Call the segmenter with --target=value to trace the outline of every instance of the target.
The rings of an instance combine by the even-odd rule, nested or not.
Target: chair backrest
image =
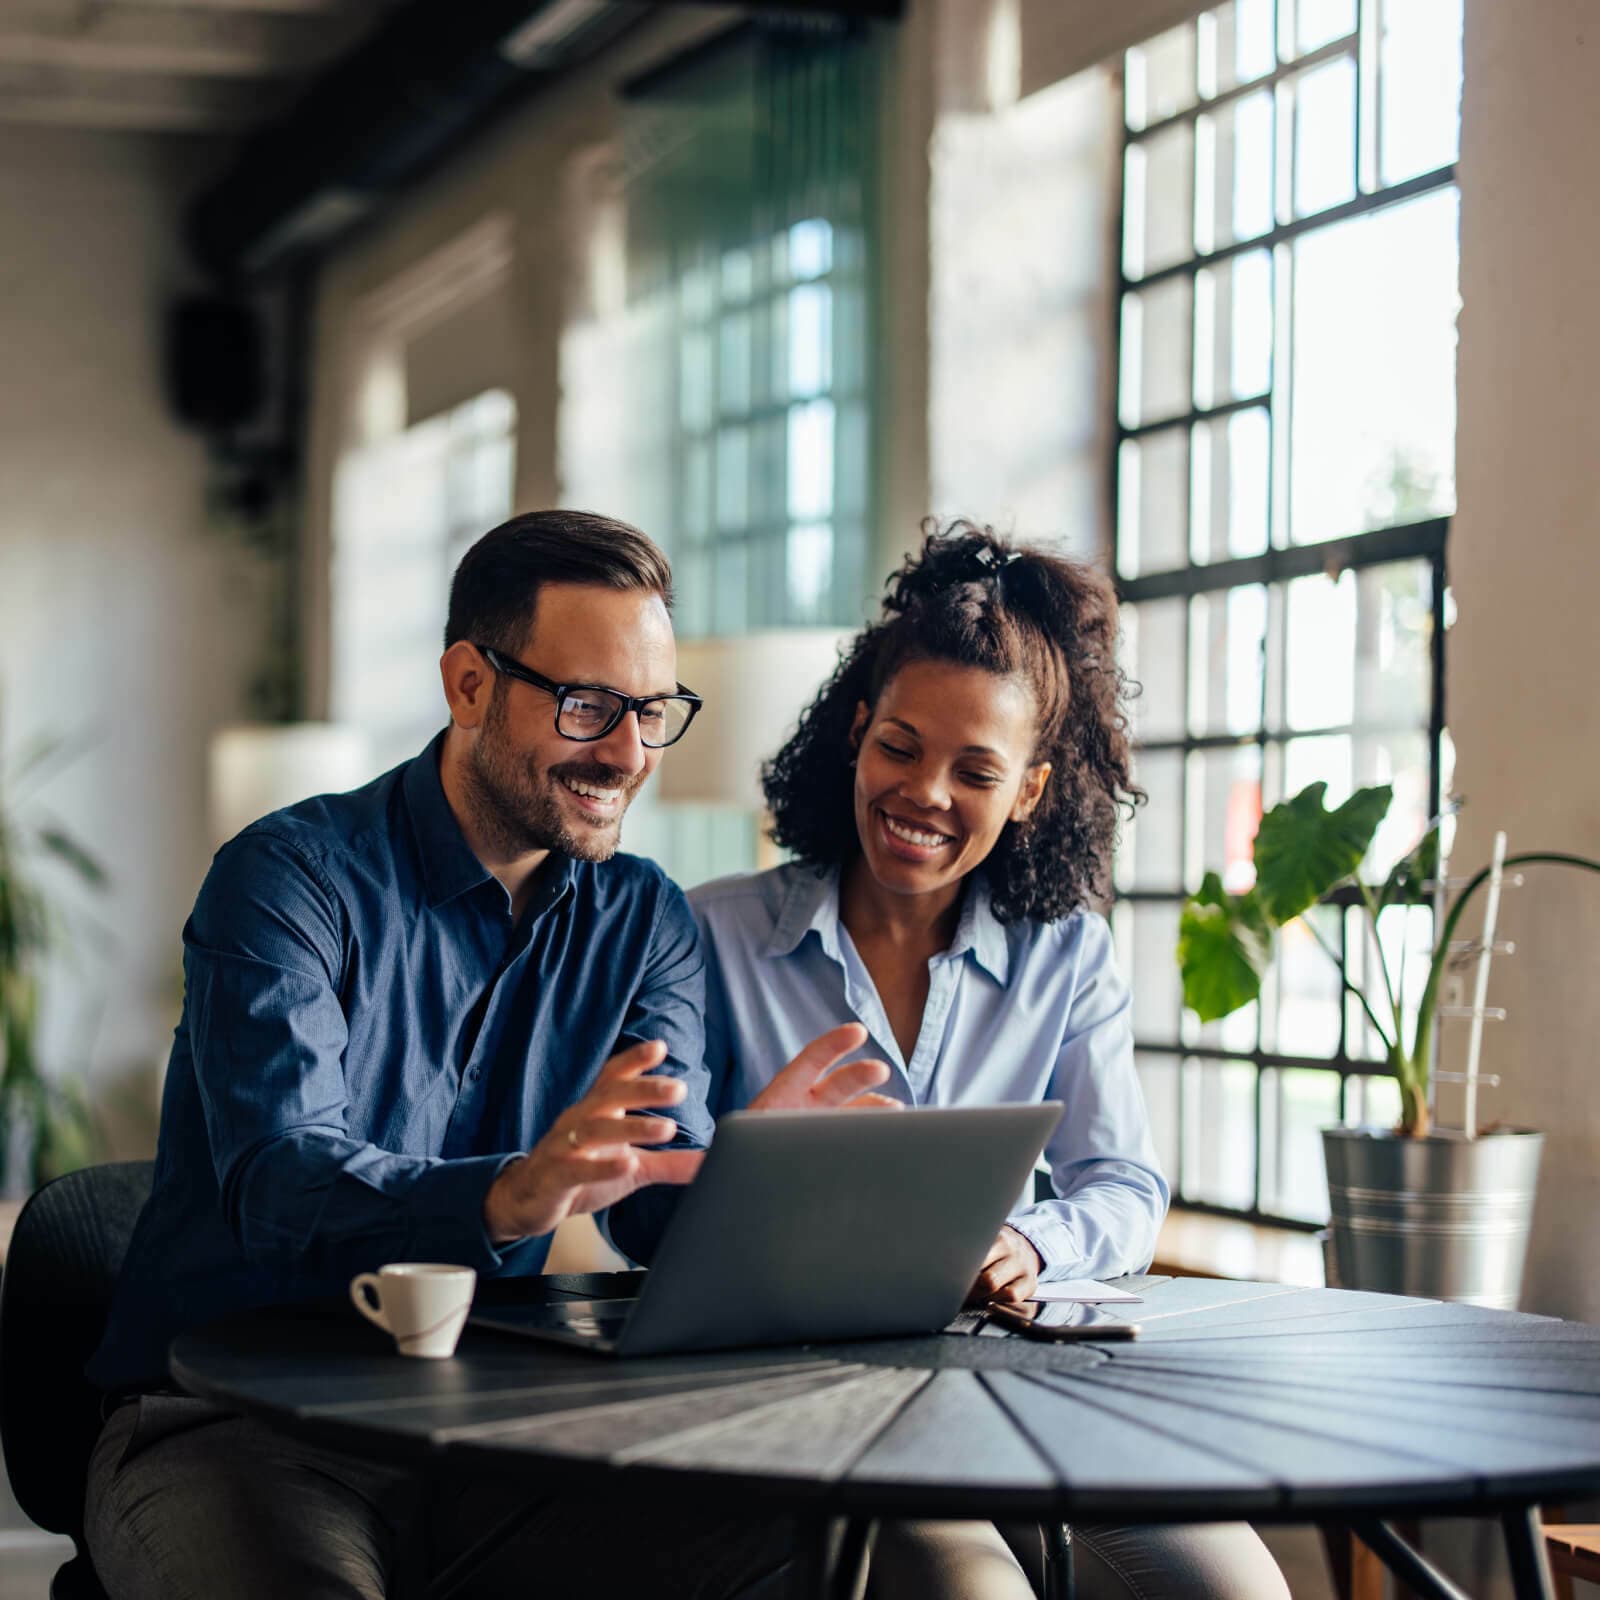
[[[29,1199],[18,1218],[0,1279],[0,1437],[14,1494],[25,1513],[46,1530],[79,1536],[88,1459],[100,1427],[100,1395],[82,1374],[103,1333],[115,1282],[137,1218],[152,1189],[153,1162],[127,1162],[81,1169],[46,1184]]]

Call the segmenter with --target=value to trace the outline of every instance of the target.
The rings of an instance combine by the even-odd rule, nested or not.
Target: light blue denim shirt
[[[886,1091],[913,1105],[963,1105],[1061,1100],[1066,1110],[1045,1151],[1055,1197],[1034,1204],[1028,1196],[1008,1221],[1039,1250],[1046,1280],[1139,1271],[1149,1263],[1170,1195],[1159,1169],[1134,1064],[1128,992],[1115,967],[1109,929],[1103,917],[1082,910],[1055,923],[999,923],[984,885],[972,879],[952,945],[930,961],[930,990],[911,1059],[903,1057],[874,984],[839,916],[839,876],[794,864],[702,885],[689,895],[704,938],[707,962],[707,1058],[718,1111],[744,1106],[810,1039],[843,1022],[859,1019],[870,1033],[861,1055],[884,1059],[894,1072]]]

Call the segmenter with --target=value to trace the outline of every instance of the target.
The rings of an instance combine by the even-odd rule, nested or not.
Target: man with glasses
[[[461,1262],[488,1277],[538,1273],[561,1220],[592,1211],[625,1254],[646,1261],[712,1132],[703,1055],[704,978],[696,928],[682,894],[653,863],[616,854],[625,809],[701,704],[676,678],[670,567],[638,530],[589,513],[545,512],[517,518],[483,537],[463,559],[453,581],[441,670],[450,723],[420,756],[351,794],[319,797],[261,819],[218,852],[185,930],[185,1005],[168,1068],[154,1190],[135,1231],[91,1378],[107,1392],[106,1424],[92,1460],[84,1526],[95,1567],[109,1595],[383,1596],[406,1563],[399,1529],[418,1518],[412,1474],[304,1444],[174,1391],[165,1353],[176,1334],[230,1312],[342,1293],[353,1274],[399,1260]],[[678,1513],[661,1523],[550,1498],[485,1579],[550,1594],[578,1592],[608,1573],[649,1594],[732,1594],[783,1564],[789,1539],[782,1524],[729,1525]],[[845,1027],[807,1047],[783,1092],[840,1104],[887,1076],[880,1063],[854,1062],[808,1087],[864,1034]],[[508,1508],[479,1489],[423,1506],[437,1564],[465,1549]]]

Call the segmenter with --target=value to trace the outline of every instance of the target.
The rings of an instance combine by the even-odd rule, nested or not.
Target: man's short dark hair
[[[670,611],[673,601],[671,567],[663,551],[641,531],[621,521],[588,512],[557,509],[534,512],[512,518],[481,537],[462,558],[452,580],[444,647],[465,639],[513,654],[525,646],[541,586],[551,583],[582,584],[659,594]]]

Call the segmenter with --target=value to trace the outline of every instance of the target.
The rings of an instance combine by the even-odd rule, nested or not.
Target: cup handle
[[[377,1274],[368,1272],[359,1274],[350,1281],[350,1294],[352,1303],[364,1317],[386,1331],[390,1331],[382,1308],[380,1279]]]

